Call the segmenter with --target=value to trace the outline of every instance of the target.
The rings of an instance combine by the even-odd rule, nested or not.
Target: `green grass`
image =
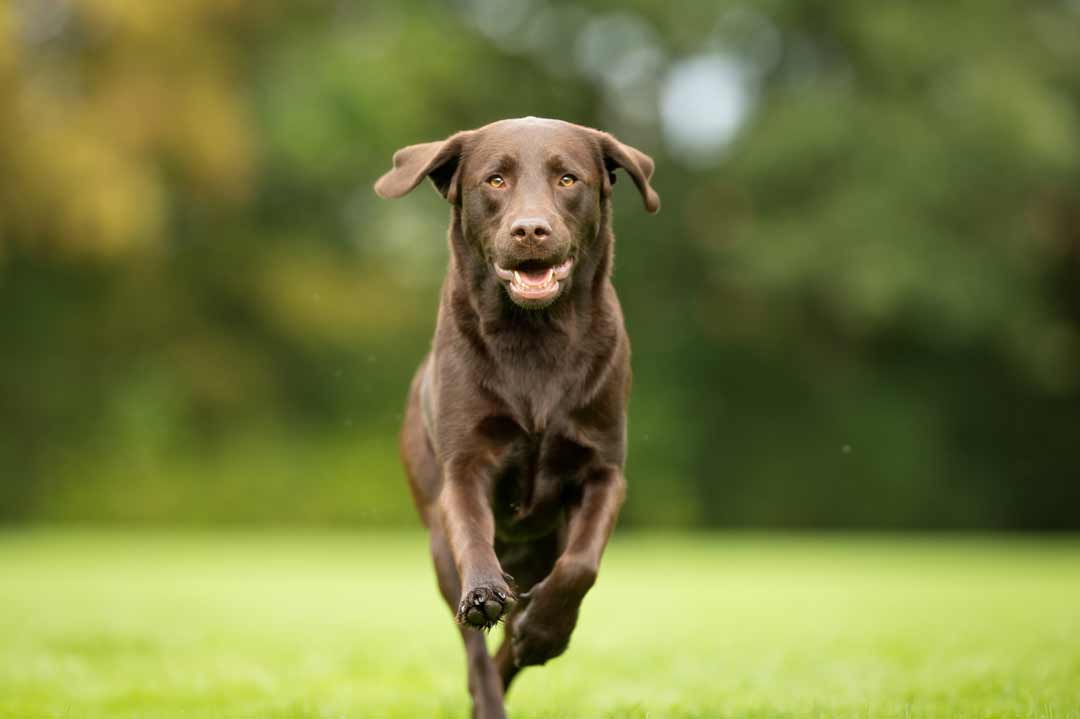
[[[567,655],[522,675],[508,702],[513,717],[1080,717],[1080,541],[989,538],[719,535],[633,535],[624,531],[611,549]],[[459,638],[435,590],[423,534],[223,533],[26,530],[0,533],[0,714],[13,717],[289,717],[462,717],[468,708]]]

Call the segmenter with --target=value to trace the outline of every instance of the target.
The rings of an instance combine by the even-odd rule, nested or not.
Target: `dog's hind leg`
[[[501,680],[490,655],[488,654],[483,633],[478,630],[462,626],[458,626],[465,644],[468,666],[468,684],[473,703],[473,719],[505,719],[504,698]]]
[[[494,657],[494,662],[498,672],[503,692],[507,692],[511,683],[521,669],[516,663],[513,652],[513,621],[517,612],[516,607],[508,616],[504,624],[504,637]]]

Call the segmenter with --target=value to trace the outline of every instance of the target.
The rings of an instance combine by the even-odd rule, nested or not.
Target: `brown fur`
[[[630,386],[630,348],[619,303],[612,284],[611,186],[616,168],[627,170],[652,213],[660,201],[648,183],[654,165],[649,157],[602,132],[558,121],[526,118],[502,121],[437,142],[407,147],[395,154],[394,167],[375,184],[380,197],[401,197],[428,177],[451,203],[450,264],[442,292],[433,347],[412,382],[401,437],[401,449],[415,503],[427,527],[440,590],[460,625],[468,657],[469,687],[476,717],[504,717],[503,694],[521,667],[544,663],[566,650],[582,599],[595,582],[601,557],[625,494],[626,410]],[[570,257],[575,264],[554,298],[536,302],[513,294],[492,268],[552,266]],[[488,654],[481,631],[506,618],[506,638],[493,658]],[[518,229],[522,224],[544,229],[528,235]],[[487,181],[494,173],[505,179],[498,188]],[[559,183],[567,173],[576,180],[567,187]]]

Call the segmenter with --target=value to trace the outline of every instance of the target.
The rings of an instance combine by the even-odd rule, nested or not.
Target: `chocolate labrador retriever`
[[[565,651],[584,596],[596,581],[600,560],[625,495],[626,408],[630,386],[630,350],[619,303],[610,280],[613,258],[611,188],[617,167],[629,173],[650,213],[659,209],[659,198],[648,183],[654,166],[650,157],[602,132],[558,120],[527,118],[501,121],[439,141],[404,147],[393,156],[393,168],[375,183],[379,197],[400,198],[428,177],[451,205],[449,269],[443,286],[433,346],[412,381],[400,442],[414,500],[430,534],[430,546],[441,592],[454,613],[467,649],[468,684],[476,717],[504,717],[503,694],[522,667],[541,664]],[[505,639],[493,658],[488,653],[482,632],[505,618]]]

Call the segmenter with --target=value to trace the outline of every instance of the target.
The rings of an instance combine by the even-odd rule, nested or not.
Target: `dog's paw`
[[[560,655],[567,649],[576,620],[577,610],[568,609],[568,615],[557,618],[550,618],[546,621],[526,610],[514,620],[511,647],[515,664],[519,667],[541,665]]]
[[[481,586],[470,590],[465,593],[460,603],[456,615],[456,619],[459,624],[482,630],[488,630],[499,622],[509,613],[515,602],[515,597],[508,587]]]

